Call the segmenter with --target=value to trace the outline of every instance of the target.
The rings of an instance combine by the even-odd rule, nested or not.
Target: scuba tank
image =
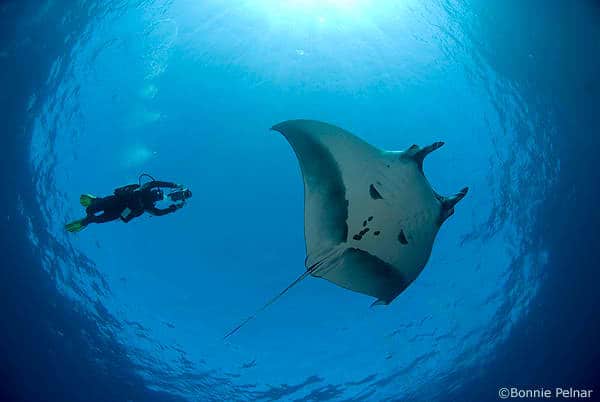
[[[126,185],[118,188],[114,190],[114,194],[117,196],[123,195],[123,194],[131,192],[136,190],[140,188],[141,187],[137,184],[129,184],[131,185]]]

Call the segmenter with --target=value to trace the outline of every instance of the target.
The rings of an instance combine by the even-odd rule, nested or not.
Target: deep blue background
[[[596,2],[564,2],[470,1],[457,11],[448,3],[431,2],[431,6],[449,11],[448,27],[458,25],[484,66],[473,75],[490,68],[499,80],[506,80],[517,94],[533,128],[522,133],[545,133],[545,149],[529,150],[529,139],[516,136],[509,154],[527,154],[529,164],[522,178],[506,156],[506,174],[489,179],[499,184],[491,202],[497,214],[490,215],[488,227],[477,234],[493,236],[493,226],[512,217],[511,208],[520,208],[519,193],[527,202],[537,198],[526,191],[536,187],[535,154],[540,154],[539,164],[559,166],[551,176],[542,199],[520,228],[526,239],[518,247],[546,250],[547,261],[532,285],[538,288],[525,312],[517,315],[507,338],[488,340],[495,350],[476,362],[477,372],[447,371],[440,359],[441,382],[432,384],[437,390],[408,391],[407,399],[494,400],[499,386],[580,386],[593,389],[598,383],[599,353],[596,343],[600,333],[597,285],[599,277],[597,228],[600,174],[596,166],[600,127],[597,117],[600,86],[600,8]],[[140,362],[132,358],[121,338],[114,332],[104,330],[112,319],[120,327],[123,317],[114,318],[109,305],[95,304],[96,315],[89,314],[85,307],[66,297],[55,276],[41,265],[47,250],[56,255],[72,255],[77,267],[88,267],[95,275],[109,269],[58,241],[35,194],[44,182],[31,164],[31,139],[36,131],[34,121],[57,85],[48,81],[52,65],[59,56],[69,61],[75,36],[88,34],[90,19],[108,9],[91,1],[67,6],[61,2],[45,3],[46,11],[38,20],[39,5],[8,1],[0,4],[0,107],[2,118],[2,226],[2,341],[0,345],[3,394],[10,400],[177,400],[166,392],[148,390],[149,379],[139,374]],[[184,99],[224,110],[222,117],[207,110],[193,121],[178,102],[151,135],[172,130],[171,119],[182,119],[181,126],[202,125],[215,129],[221,126],[225,143],[236,136],[235,114],[254,113],[235,105],[237,100],[253,95],[232,90],[226,100],[193,93]],[[266,377],[255,381],[260,390],[265,383],[274,386],[253,396],[292,399],[291,393],[303,387],[313,390],[312,399],[342,398],[344,388],[336,384],[310,387],[328,379],[319,379],[320,367],[315,364],[314,377],[288,387]],[[179,68],[166,69],[163,77],[162,102],[175,101],[194,80],[190,71],[196,68],[183,51],[170,57],[179,61]],[[258,165],[243,178],[255,175],[261,192],[277,198],[283,215],[299,213],[291,208],[297,194],[286,188],[274,188],[264,176],[264,169],[249,157],[246,163]],[[395,100],[410,99],[432,109],[451,110],[452,93],[437,93],[432,85],[431,92],[399,94]],[[244,315],[281,286],[277,283],[229,302],[240,307],[230,317]],[[298,107],[304,114],[312,110],[302,104],[317,95],[316,105],[333,104],[339,99],[335,90],[321,92],[309,89],[298,98]],[[200,184],[203,177],[215,177],[210,183],[232,180],[201,167],[189,178],[175,168],[166,174]],[[376,400],[384,397],[370,391],[398,379],[393,371],[365,384],[366,396]],[[224,380],[223,387],[232,389],[211,395],[202,386],[195,392],[199,400],[238,395],[239,388]],[[344,107],[334,105],[320,117],[336,119],[359,127],[359,117],[342,117]],[[269,155],[286,147],[265,134],[257,148]],[[108,192],[114,179],[99,171],[84,176]],[[259,333],[266,341],[275,330],[266,317],[246,334]],[[515,260],[505,288],[507,294],[520,283],[520,262]],[[181,230],[191,239],[195,227],[180,217],[166,231]],[[385,96],[385,87],[378,94],[359,93],[360,105],[367,114],[373,98]],[[296,217],[286,230],[301,248],[301,221]],[[390,134],[370,137],[381,146],[410,145],[393,141]],[[280,82],[267,91],[274,99],[295,91],[293,82],[287,89],[279,90]],[[464,211],[481,207],[473,201],[453,216],[453,225],[471,214]],[[266,129],[273,118],[257,117],[249,131]],[[292,279],[300,272],[301,261],[294,261],[282,277]],[[185,150],[176,152],[187,172],[195,170]],[[206,138],[196,139],[194,144],[178,141],[194,150],[213,144]],[[298,117],[287,103],[277,112],[280,119]],[[224,194],[227,182],[222,188],[211,185],[195,194]],[[468,178],[461,177],[442,184],[446,193]],[[228,67],[230,74],[244,82],[244,68]],[[214,333],[222,333],[230,318],[214,322]],[[75,202],[80,188],[64,190],[65,198]],[[434,184],[445,178],[442,163],[434,172]],[[498,313],[511,316],[513,304],[502,304]],[[317,325],[301,336],[323,337]],[[159,271],[165,264],[161,257],[152,257],[158,265],[144,268]],[[287,255],[286,245],[279,245],[281,253],[273,258],[276,263]],[[494,101],[501,102],[504,95],[492,87]],[[116,226],[95,232],[108,238]],[[247,244],[240,254],[250,253],[258,244]],[[246,348],[261,348],[261,343],[247,340]],[[221,71],[212,71],[218,92]],[[240,180],[246,192],[252,190],[254,183]],[[459,305],[454,311],[458,317],[469,318]],[[164,164],[130,167],[168,169]],[[257,108],[270,106],[272,102],[259,99]],[[421,122],[410,122],[401,128],[418,128]],[[290,172],[296,172],[293,158],[287,158]],[[197,383],[204,383],[211,373],[197,376]],[[114,178],[117,185],[136,176]],[[300,301],[308,295],[300,290],[294,296]],[[82,147],[93,147],[93,141],[84,138]],[[387,122],[381,121],[375,130],[385,131]],[[189,78],[175,73],[190,68]],[[436,251],[447,254],[453,248],[445,246]],[[199,326],[210,333],[210,321]],[[39,99],[30,110],[32,93]],[[37,247],[31,239],[32,230],[38,237]],[[193,395],[194,389],[173,394]],[[215,244],[231,240],[217,236]],[[250,213],[260,207],[258,200],[255,207],[247,206]],[[286,180],[286,172],[272,175]],[[73,216],[61,209],[60,216]],[[182,286],[190,276],[181,276]],[[297,260],[296,249],[288,250]],[[405,119],[419,121],[417,115]],[[95,139],[104,134],[97,129]],[[509,116],[503,122],[516,122]],[[301,187],[297,180],[290,187]],[[200,278],[210,274],[199,271]]]

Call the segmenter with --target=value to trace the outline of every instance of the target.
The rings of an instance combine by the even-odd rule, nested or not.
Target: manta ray
[[[423,161],[428,154],[445,144],[439,141],[424,147],[413,145],[402,151],[387,151],[376,148],[349,132],[328,123],[311,120],[289,120],[276,125],[271,128],[282,134],[291,145],[299,161],[304,184],[306,271],[289,286],[255,313],[227,334],[226,338],[234,333],[257,314],[275,301],[296,284],[309,275],[325,279],[344,288],[377,298],[373,305],[390,303],[412,283],[424,268],[430,256],[435,238],[441,226],[454,212],[454,207],[468,192],[467,186],[451,197],[440,195],[432,187],[423,173]]]

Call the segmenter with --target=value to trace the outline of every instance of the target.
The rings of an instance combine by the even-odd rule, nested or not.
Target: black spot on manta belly
[[[384,199],[372,183],[369,188],[369,193],[372,199]]]
[[[401,230],[398,236],[398,239],[401,244],[406,245],[408,244],[408,241],[403,231],[404,230]]]
[[[373,235],[374,234],[376,236],[377,236],[382,232],[378,231],[374,231]]]
[[[370,229],[368,228],[364,228],[364,229],[359,232],[359,233],[354,235],[353,238],[353,239],[358,241],[362,240],[362,238],[366,233],[370,231]]]

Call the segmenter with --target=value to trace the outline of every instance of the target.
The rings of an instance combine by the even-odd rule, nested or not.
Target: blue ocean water
[[[0,76],[2,227],[0,391],[6,401],[227,401],[231,400],[496,401],[500,387],[537,388],[570,387],[600,390],[598,267],[599,135],[600,5],[595,1],[427,0],[84,1],[6,1],[0,2]],[[388,307],[368,308],[373,299],[310,277],[226,342],[222,335],[304,272],[303,187],[296,156],[282,137],[268,129],[280,121],[308,117],[333,123],[386,150],[443,140],[447,145],[427,159],[424,172],[438,193],[452,194],[467,184],[471,190],[439,233],[429,263],[417,280]],[[79,193],[110,194],[115,187],[136,181],[142,172],[190,186],[195,195],[187,207],[172,215],[94,226],[76,235],[65,233],[63,224],[82,215]]]

